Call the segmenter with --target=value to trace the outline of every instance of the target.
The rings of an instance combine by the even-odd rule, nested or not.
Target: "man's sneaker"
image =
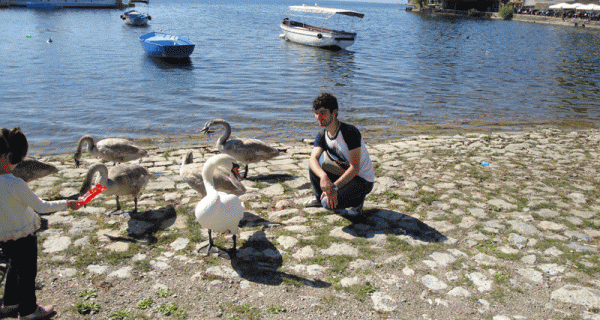
[[[38,305],[36,311],[26,316],[22,316],[18,319],[23,320],[43,320],[48,319],[54,315],[56,314],[52,306],[48,305],[49,306],[44,306]]]
[[[362,215],[362,209],[359,205],[359,207],[352,207],[348,208],[347,213],[348,216],[352,217],[356,217]]]
[[[19,304],[15,304],[17,305],[2,305],[0,308],[0,319],[6,318],[11,316],[16,315],[19,307]]]
[[[304,202],[304,206],[307,207],[320,207],[322,206],[321,201],[319,201],[313,198],[313,199],[308,200]]]

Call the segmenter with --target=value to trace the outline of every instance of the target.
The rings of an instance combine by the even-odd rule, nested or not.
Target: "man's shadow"
[[[326,288],[332,285],[321,280],[311,280],[291,274],[279,271],[283,263],[283,257],[279,251],[267,238],[263,230],[258,230],[238,249],[236,253],[231,259],[231,265],[235,272],[243,278],[249,281],[269,285],[277,286],[287,281],[298,282],[310,287],[319,288]],[[249,213],[245,213],[244,219],[240,222],[240,226],[246,227],[251,226],[275,224],[266,220]]]
[[[435,243],[447,241],[449,239],[437,230],[418,219],[399,212],[385,209],[372,209],[368,210],[364,210],[363,215],[359,217],[354,217],[342,216],[353,223],[345,227],[341,230],[355,237],[371,238],[378,234],[383,234],[404,235],[423,242]]]

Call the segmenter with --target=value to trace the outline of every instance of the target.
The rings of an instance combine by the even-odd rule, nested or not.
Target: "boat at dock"
[[[38,2],[27,2],[26,4],[27,8],[42,9],[59,9],[63,8],[63,6],[59,4],[54,3]]]
[[[177,59],[188,58],[194,50],[195,46],[189,39],[179,36],[156,32],[152,32],[141,36],[139,38],[143,48],[149,56],[160,58],[166,58]]]
[[[291,19],[285,17],[280,25],[283,32],[280,36],[281,39],[305,45],[335,50],[345,49],[354,43],[357,33],[352,32],[355,20],[364,18],[364,14],[349,10],[319,7],[320,6],[289,6]],[[329,19],[333,17],[345,17],[350,19],[342,23],[341,19]],[[330,27],[328,23],[335,26]]]
[[[119,8],[123,5],[121,0],[9,0],[5,2],[9,6],[23,7],[43,9],[75,8]]]

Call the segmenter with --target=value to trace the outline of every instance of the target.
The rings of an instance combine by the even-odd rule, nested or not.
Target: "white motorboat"
[[[364,18],[364,14],[349,10],[319,7],[320,6],[289,6],[291,18],[284,18],[280,26],[284,33],[279,36],[285,40],[301,44],[335,50],[345,49],[354,43],[357,34],[352,32],[355,20]],[[344,19],[329,19],[333,17],[341,18],[346,17],[348,21],[341,21]]]

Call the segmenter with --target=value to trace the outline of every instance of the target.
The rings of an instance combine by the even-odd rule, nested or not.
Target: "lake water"
[[[311,107],[312,99],[322,91],[329,91],[338,97],[341,107],[340,118],[358,125],[361,129],[394,133],[394,128],[405,126],[483,126],[496,123],[518,126],[536,123],[585,122],[596,126],[600,121],[600,34],[598,30],[498,20],[484,21],[430,17],[405,11],[402,5],[364,2],[319,2],[319,6],[344,8],[366,13],[358,28],[358,38],[350,50],[334,52],[284,42],[279,37],[279,22],[288,15],[288,6],[303,3],[290,0],[207,1],[165,0],[151,2],[150,13],[152,19],[147,27],[128,27],[120,20],[121,9],[70,9],[51,11],[0,7],[0,127],[21,126],[30,139],[34,154],[72,152],[80,136],[143,138],[196,136],[206,120],[224,117],[240,135],[268,139],[312,138],[317,129]],[[197,44],[189,63],[181,65],[169,64],[147,57],[138,41],[139,35],[158,30],[187,37]]]

